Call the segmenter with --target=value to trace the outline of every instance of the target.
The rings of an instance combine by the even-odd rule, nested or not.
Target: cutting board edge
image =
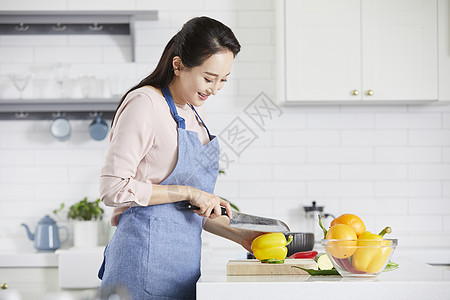
[[[312,259],[286,259],[284,264],[264,264],[255,259],[248,260],[229,260],[226,267],[227,276],[249,276],[272,275],[308,275],[307,272],[297,268],[292,268],[293,265],[297,265],[306,268],[317,269],[317,263]]]

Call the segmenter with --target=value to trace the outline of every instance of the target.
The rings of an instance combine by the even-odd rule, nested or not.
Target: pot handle
[[[64,226],[58,226],[58,229],[65,229],[66,233],[66,236],[64,240],[60,242],[61,244],[61,245],[68,241],[69,237],[70,236],[68,227]]]
[[[335,216],[333,214],[325,213],[323,215],[324,218],[333,217],[331,218],[335,219]]]

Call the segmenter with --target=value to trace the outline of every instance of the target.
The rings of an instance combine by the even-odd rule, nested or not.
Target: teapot
[[[30,240],[34,240],[34,247],[39,251],[54,251],[59,248],[61,244],[65,243],[69,237],[69,229],[65,226],[57,226],[55,221],[47,215],[39,221],[34,234],[32,233],[27,225],[23,223],[21,225],[25,227]],[[61,243],[59,236],[59,229],[63,229],[66,230],[66,237]]]

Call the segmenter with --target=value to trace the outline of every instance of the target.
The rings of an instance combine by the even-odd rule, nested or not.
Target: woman
[[[124,286],[134,299],[195,299],[195,285],[200,275],[201,234],[202,229],[237,242],[250,251],[251,242],[260,233],[229,228],[229,218],[220,215],[222,205],[232,217],[230,203],[212,194],[218,174],[219,147],[217,139],[209,131],[194,107],[201,107],[210,95],[215,95],[224,85],[230,73],[234,58],[240,50],[240,45],[231,30],[220,22],[207,17],[200,17],[189,20],[168,43],[154,72],[128,91],[122,99],[114,117],[110,137],[110,142],[100,180],[101,199],[106,205],[115,207],[111,224],[118,227],[105,252],[105,259],[99,274],[102,279],[102,288],[114,286]],[[200,209],[192,211],[185,207],[188,202]]]

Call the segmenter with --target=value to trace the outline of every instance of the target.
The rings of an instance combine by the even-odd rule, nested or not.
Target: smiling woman
[[[175,77],[173,81],[169,84],[175,103],[184,105],[188,102],[192,105],[196,107],[203,105],[210,95],[215,95],[223,87],[230,72],[235,54],[228,50],[223,51],[212,55],[204,61],[202,65],[190,68],[185,67],[180,57],[175,57],[173,61]]]
[[[219,146],[217,138],[211,134],[195,108],[203,105],[210,95],[214,95],[223,87],[231,71],[234,58],[240,50],[240,44],[230,29],[222,23],[207,17],[199,17],[188,21],[178,33],[169,41],[155,70],[148,76],[124,95],[116,111],[112,124],[109,146],[100,178],[101,199],[107,205],[116,207],[111,221],[117,228],[105,252],[104,261],[98,274],[102,281],[102,289],[118,286],[126,287],[133,299],[195,299],[195,285],[200,275],[201,234],[202,229],[237,242],[249,250],[252,241],[260,233],[229,228],[229,218],[220,216],[221,206],[227,210],[227,214],[232,217],[231,206],[227,201],[213,194],[219,170]],[[193,211],[185,208],[186,201],[199,208]]]

